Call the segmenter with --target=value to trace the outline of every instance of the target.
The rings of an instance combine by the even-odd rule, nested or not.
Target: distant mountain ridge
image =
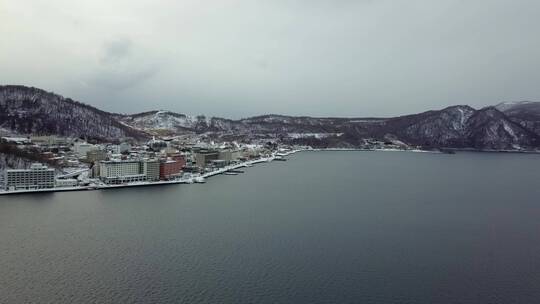
[[[529,128],[517,117],[508,116],[494,107],[488,107],[478,110],[466,105],[460,105],[438,110],[392,118],[329,118],[295,117],[280,115],[266,115],[237,120],[200,116],[188,116],[166,111],[156,111],[122,117],[118,118],[124,123],[151,133],[157,130],[166,130],[173,134],[189,132],[198,133],[210,132],[242,134],[248,136],[259,134],[284,134],[299,133],[322,134],[342,134],[333,141],[350,146],[359,145],[361,140],[367,138],[383,139],[388,138],[398,139],[408,144],[426,147],[487,149],[494,150],[508,150],[524,148],[534,148],[540,146],[540,134]],[[540,123],[540,118],[534,122]]]
[[[142,132],[125,125],[114,118],[112,114],[62,96],[36,88],[23,86],[8,85],[0,87],[0,127],[9,130],[22,134],[48,135],[53,134],[64,136],[80,136],[100,140],[110,140],[124,137],[143,138],[147,136]]]
[[[535,132],[536,134],[540,134],[540,102],[526,101],[521,101],[519,102],[505,102],[497,104],[495,107],[502,112],[511,118],[513,121],[518,123],[526,128],[531,130]]]
[[[453,106],[437,111],[432,111],[390,119],[385,122],[385,126],[378,130],[379,138],[383,132],[396,135],[400,139],[410,144],[425,146],[457,148],[490,149],[496,150],[515,149],[526,147],[538,147],[540,140],[539,135],[515,122],[503,113],[493,107],[488,107],[476,110],[468,106]]]
[[[395,139],[411,145],[434,148],[465,148],[487,150],[537,149],[540,145],[540,102],[508,102],[478,110],[466,105],[451,106],[441,110],[426,111],[422,113],[389,118],[324,118],[277,115],[265,115],[235,120],[217,117],[193,116],[161,110],[132,114],[121,114],[109,113],[55,94],[34,88],[19,86],[0,86],[0,127],[21,134],[33,133],[67,135],[108,140],[122,137],[147,138],[151,135],[203,134],[218,138],[233,138],[247,140],[268,137],[292,143],[331,147],[335,146],[348,147],[359,146],[367,138],[383,139]]]

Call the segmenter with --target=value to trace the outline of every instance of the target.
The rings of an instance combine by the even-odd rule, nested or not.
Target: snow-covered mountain
[[[154,134],[170,134],[191,133],[220,132],[234,130],[235,122],[227,119],[212,117],[207,117],[203,115],[193,116],[161,110],[159,111],[152,111],[129,115],[119,115],[115,117],[123,123],[137,129]]]
[[[215,117],[197,116],[192,116],[166,111],[151,111],[137,114],[116,116],[123,123],[146,132],[159,134],[168,133],[172,134],[189,133],[227,133],[250,134],[275,134],[298,133],[333,133],[337,132],[342,128],[351,123],[365,122],[377,122],[384,121],[384,119],[367,119],[331,118],[298,117],[279,115],[266,115],[236,120]]]
[[[496,104],[496,108],[512,119],[512,121],[516,122],[528,129],[533,130],[535,133],[540,134],[540,102],[524,101],[519,102],[504,102],[497,105]]]
[[[112,114],[52,93],[38,89],[19,86],[0,86],[0,128],[23,134],[54,134],[87,137],[106,140],[129,136],[136,138],[143,138],[150,135],[203,134],[214,137],[251,139],[256,138],[272,138],[294,143],[327,146],[359,146],[365,139],[372,138],[384,140],[389,138],[413,145],[436,148],[511,149],[535,149],[540,147],[540,103],[525,102],[505,103],[477,110],[467,105],[452,106],[444,109],[390,118],[331,118],[299,117],[280,115],[265,115],[236,120],[215,117],[193,116],[166,111],[153,111],[136,114]]]
[[[418,114],[388,119],[381,128],[376,129],[375,134],[379,137],[385,133],[394,135],[401,140],[407,143],[424,146],[460,148],[489,149],[509,149],[539,147],[540,143],[540,138],[538,134],[515,122],[494,107],[487,107],[479,110],[463,105],[450,107],[437,111],[430,111]]]
[[[478,110],[466,105],[459,105],[440,110],[386,119],[368,118],[328,118],[296,117],[280,115],[266,115],[237,120],[200,116],[188,116],[166,111],[156,111],[121,117],[123,123],[151,133],[166,131],[170,134],[189,133],[213,133],[252,136],[256,134],[272,134],[279,138],[287,137],[301,144],[303,140],[312,144],[316,138],[324,145],[334,138],[333,144],[344,141],[349,146],[358,145],[364,138],[373,138],[382,139],[391,137],[412,145],[435,147],[488,149],[502,149],[533,148],[540,145],[539,135],[516,122],[493,106]]]
[[[46,135],[53,134],[65,136],[84,137],[101,140],[107,140],[125,137],[143,138],[145,134],[121,123],[114,118],[112,114],[97,109],[91,106],[36,88],[31,87],[7,85],[8,86],[0,86],[0,128],[20,134]]]
[[[509,113],[524,110],[531,111],[537,114],[540,114],[540,102],[528,101],[512,101],[508,102],[502,102],[496,105],[495,108],[496,108],[500,111],[505,113]]]

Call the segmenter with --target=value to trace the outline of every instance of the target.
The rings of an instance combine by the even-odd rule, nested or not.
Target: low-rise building
[[[40,136],[32,136],[30,137],[32,142],[39,145],[50,146],[64,145],[69,144],[70,140],[68,138],[53,136],[55,135],[44,135]]]
[[[78,185],[78,180],[76,179],[56,179],[55,183],[56,185],[56,187],[74,187]]]
[[[106,160],[108,156],[107,151],[99,149],[95,149],[97,150],[92,150],[87,152],[86,155],[86,160],[91,163],[93,162],[97,162],[101,161]]]
[[[5,189],[10,190],[42,189],[51,188],[55,188],[55,170],[51,169],[44,165],[35,162],[29,169],[11,169],[5,170],[4,183]]]
[[[219,159],[217,160],[212,160],[210,163],[211,167],[216,168],[222,168],[226,167],[229,163],[230,162],[225,160]]]
[[[109,146],[109,147],[113,154],[120,154],[129,152],[131,149],[131,145],[128,143],[121,143],[117,145],[113,145]]]
[[[91,144],[84,142],[76,142],[74,145],[74,151],[77,155],[80,158],[84,158],[86,157],[88,152],[90,151],[97,150],[99,147],[96,145]]]
[[[170,146],[168,146],[162,150],[163,153],[167,155],[170,155],[178,153],[178,149],[175,148]]]
[[[18,144],[28,144],[32,143],[31,139],[28,137],[2,137],[1,139],[6,142]]]

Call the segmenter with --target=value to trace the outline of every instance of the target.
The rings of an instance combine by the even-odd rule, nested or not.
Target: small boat
[[[192,179],[194,183],[205,183],[206,181],[204,177],[198,174],[196,175],[192,175]]]
[[[224,172],[224,175],[238,175],[238,173],[234,172]]]

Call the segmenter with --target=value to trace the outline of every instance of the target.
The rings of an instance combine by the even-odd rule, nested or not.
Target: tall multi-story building
[[[166,160],[165,160],[160,163],[160,179],[165,180],[173,179],[174,178],[179,176],[186,163],[185,159],[181,156],[175,156],[171,158]]]
[[[219,152],[214,150],[209,150],[201,149],[195,153],[195,159],[197,167],[201,168],[205,168],[209,162],[210,163],[213,160],[218,160],[219,158]]]
[[[227,162],[228,163],[238,160],[241,156],[241,152],[239,150],[225,149],[220,151],[219,152],[219,160],[222,160]]]
[[[100,161],[99,175],[102,181],[109,184],[120,184],[128,182],[138,181],[142,181],[146,180],[146,176],[143,171],[142,162],[138,160],[113,160],[109,161]]]
[[[146,176],[147,181],[156,181],[160,179],[160,164],[158,160],[154,159],[150,160],[144,160],[143,163],[143,172]]]
[[[55,188],[55,170],[51,169],[44,165],[37,163],[33,163],[29,169],[11,169],[5,170],[4,183],[5,189],[10,190],[37,189]]]
[[[151,159],[149,160],[122,160],[100,161],[99,166],[99,176],[103,182],[110,184],[119,184],[138,181],[157,181],[160,177],[160,165],[158,160]]]

